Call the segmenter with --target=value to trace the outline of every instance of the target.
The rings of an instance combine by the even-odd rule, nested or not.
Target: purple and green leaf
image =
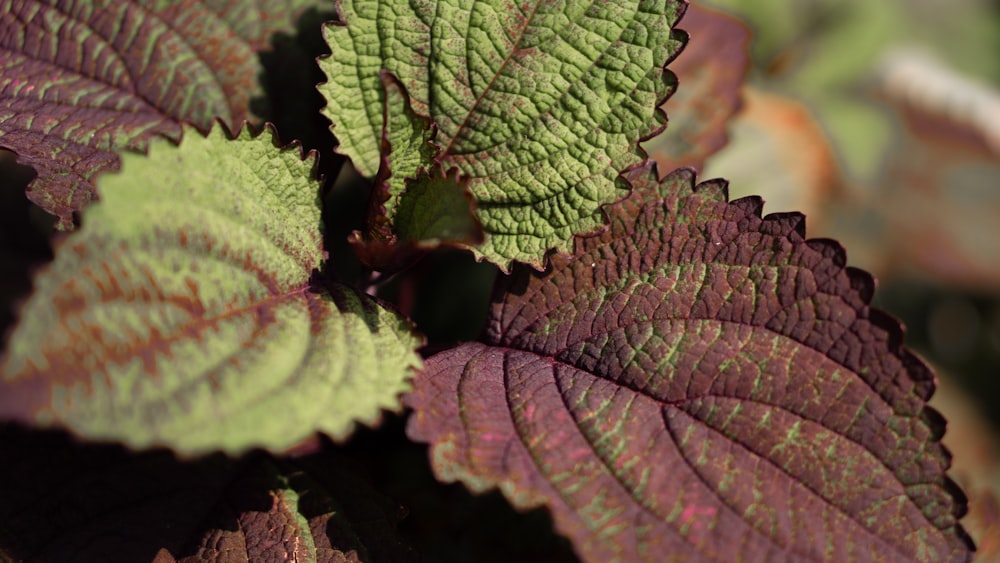
[[[72,228],[74,214],[94,198],[94,175],[119,167],[118,150],[145,152],[150,140],[160,135],[179,140],[183,121],[208,131],[216,117],[233,128],[250,117],[249,103],[258,92],[258,53],[266,48],[273,32],[292,30],[295,19],[308,7],[320,5],[316,0],[186,0],[166,3],[147,0],[104,0],[97,2],[71,2],[64,0],[16,0],[0,13],[0,147],[16,151],[20,163],[34,167],[39,176],[28,189],[28,198],[59,218],[59,228]]]
[[[413,3],[404,0],[371,2],[339,1],[340,22],[325,28],[332,55],[319,61],[330,82],[320,85],[341,150],[364,176],[374,177],[386,161],[413,160],[413,154],[393,145],[401,154],[384,154],[383,134],[404,113],[426,117],[434,127],[435,154],[423,167],[456,168],[466,183],[485,233],[484,242],[471,250],[506,270],[515,259],[540,267],[548,249],[570,250],[574,234],[597,232],[605,223],[600,207],[626,196],[628,185],[618,174],[644,161],[637,142],[660,131],[666,120],[658,107],[674,89],[674,77],[663,66],[680,51],[684,36],[672,29],[688,4],[679,0],[637,0],[584,4],[551,0],[533,0],[519,5],[497,0],[461,4],[453,0]],[[382,86],[387,73],[409,94],[409,111],[399,107],[397,95]],[[396,220],[389,206],[388,222]]]
[[[432,465],[442,481],[460,480],[476,492],[498,487],[516,507],[549,506],[556,525],[586,560],[800,560],[965,561],[971,557],[971,543],[957,520],[965,511],[965,498],[946,474],[951,458],[939,442],[945,422],[925,404],[935,388],[929,368],[903,347],[900,324],[869,306],[875,282],[867,274],[845,266],[844,250],[833,241],[804,239],[804,218],[796,213],[760,217],[762,202],[754,197],[727,203],[725,182],[711,181],[695,187],[692,171],[681,169],[658,182],[654,167],[633,174],[634,194],[610,209],[611,229],[597,237],[578,239],[574,257],[553,256],[549,273],[520,269],[499,288],[483,342],[465,344],[430,357],[405,401],[414,411],[408,431],[412,439],[432,444]]]
[[[363,294],[315,275],[326,257],[321,245],[320,188],[312,177],[313,157],[303,162],[297,148],[276,149],[273,132],[254,138],[248,128],[232,141],[217,126],[207,139],[189,128],[179,148],[166,140],[155,141],[150,156],[125,154],[123,172],[99,178],[100,202],[85,210],[83,227],[58,246],[54,262],[40,273],[0,362],[0,417],[42,426],[61,425],[89,439],[118,440],[138,449],[162,444],[187,455],[216,450],[238,453],[257,446],[280,452],[320,431],[339,439],[349,434],[356,421],[375,422],[383,409],[396,409],[412,368],[420,364],[414,350],[419,344],[404,320]]]

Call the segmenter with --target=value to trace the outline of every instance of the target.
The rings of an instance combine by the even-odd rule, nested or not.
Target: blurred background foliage
[[[727,89],[734,76],[741,77],[738,107],[724,128],[729,142],[716,153],[677,160],[676,121],[685,127],[687,106],[674,99],[666,105],[672,120],[665,138],[648,141],[645,146],[663,168],[692,164],[706,177],[729,178],[731,198],[754,194],[764,197],[766,213],[800,211],[808,215],[808,236],[837,239],[845,246],[850,264],[873,272],[881,284],[873,303],[900,318],[908,328],[906,343],[935,367],[941,382],[932,403],[950,422],[944,441],[954,454],[952,475],[970,495],[970,514],[964,522],[979,546],[978,562],[1000,560],[1000,317],[1000,0],[707,0],[693,2],[692,13],[702,13],[681,23],[692,35],[688,48],[672,66],[680,76],[680,90],[699,88],[703,106],[728,107],[734,93]]]

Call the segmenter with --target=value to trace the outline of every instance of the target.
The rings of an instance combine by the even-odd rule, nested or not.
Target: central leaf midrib
[[[169,346],[185,339],[192,339],[188,331],[200,333],[231,318],[251,312],[256,309],[264,308],[281,303],[289,298],[305,294],[309,288],[309,283],[288,291],[275,294],[269,294],[266,298],[228,308],[215,316],[201,315],[191,321],[177,325],[166,334],[157,330],[161,334],[160,338],[152,335],[125,350],[123,354],[117,354],[128,359],[134,357],[128,350],[160,349],[156,344]],[[170,301],[157,300],[147,302],[151,305],[166,304]],[[107,363],[119,364],[113,354],[107,358]],[[263,329],[263,325],[257,329]]]
[[[462,132],[466,127],[471,117],[475,114],[478,107],[515,54],[520,49],[520,45],[537,12],[541,2],[537,1],[520,32],[517,38],[513,43],[511,51],[505,58],[496,72],[480,94],[476,98],[472,106],[468,111],[449,141],[447,146],[442,150],[438,159],[443,161],[449,156],[452,148]],[[472,87],[472,81],[471,76],[468,78],[470,90]],[[465,60],[468,62],[468,55]]]

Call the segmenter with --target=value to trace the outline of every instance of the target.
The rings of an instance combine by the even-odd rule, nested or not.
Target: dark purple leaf
[[[72,2],[68,0],[12,0],[0,14],[0,146],[17,152],[20,163],[34,167],[39,176],[28,189],[28,198],[59,218],[61,228],[72,227],[72,215],[94,197],[93,176],[99,172],[118,168],[117,150],[145,151],[149,139],[162,134],[177,140],[181,131],[180,122],[187,121],[207,131],[216,117],[234,129],[249,116],[250,98],[258,93],[258,52],[266,48],[272,32],[291,29],[294,19],[317,0],[185,0],[166,2],[147,0],[105,0],[98,2]]]
[[[134,454],[117,447],[76,445],[60,434],[19,431],[4,427],[0,431],[0,480],[0,546],[12,560],[47,561],[309,561],[413,560],[413,552],[400,541],[394,530],[401,513],[399,506],[375,491],[351,469],[348,458],[326,453],[290,460],[275,460],[259,454],[237,463],[217,455],[192,462],[180,462],[164,451]]]
[[[728,204],[724,181],[707,182],[695,187],[692,171],[681,169],[658,183],[654,167],[634,177],[635,193],[611,209],[611,228],[601,236],[578,240],[574,258],[554,256],[550,273],[518,271],[497,294],[483,343],[469,343],[431,357],[406,402],[416,411],[407,430],[412,439],[432,443],[432,462],[440,480],[460,480],[476,492],[497,486],[517,508],[548,505],[556,524],[585,560],[793,560],[966,561],[972,544],[957,520],[965,511],[965,498],[946,474],[950,454],[939,444],[945,421],[925,404],[935,387],[932,372],[903,346],[900,324],[869,306],[874,284],[871,276],[845,266],[844,250],[833,241],[804,239],[804,218],[796,213],[760,217],[761,199],[748,197]]]

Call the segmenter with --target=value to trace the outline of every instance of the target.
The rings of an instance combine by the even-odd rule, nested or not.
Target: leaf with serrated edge
[[[413,112],[428,116],[437,126],[438,161],[446,170],[456,166],[468,180],[486,240],[472,251],[507,270],[514,259],[540,267],[547,249],[570,249],[573,234],[594,232],[605,224],[599,207],[625,196],[627,184],[618,173],[643,162],[637,142],[658,132],[666,120],[657,108],[673,89],[674,77],[662,67],[680,50],[684,35],[671,31],[687,4],[679,0],[639,0],[585,3],[535,0],[518,5],[501,0],[475,2],[386,0],[375,2],[339,1],[340,21],[324,28],[333,55],[319,61],[329,81],[319,86],[342,151],[363,175],[373,176],[379,167],[383,96],[379,75],[384,71],[396,77],[411,97]]]
[[[137,448],[163,444],[188,455],[217,449],[235,453],[257,446],[283,451],[319,430],[339,439],[350,433],[355,420],[374,422],[382,408],[396,408],[412,367],[420,362],[413,349],[419,344],[402,320],[367,297],[336,283],[317,288],[309,280],[322,261],[319,188],[308,162],[301,162],[297,149],[275,149],[273,133],[254,138],[248,129],[230,142],[218,126],[207,139],[190,129],[179,148],[164,140],[153,144],[150,156],[124,155],[124,172],[99,178],[101,202],[86,210],[83,228],[58,247],[54,262],[36,278],[34,294],[24,307],[0,369],[0,416],[43,426],[60,425],[91,439],[117,439]]]
[[[181,132],[181,122],[192,123],[207,131],[216,117],[234,127],[249,116],[249,100],[258,93],[258,53],[268,47],[271,34],[292,29],[294,21],[307,7],[323,5],[318,0],[187,0],[175,2],[155,2],[144,0],[106,0],[102,2],[70,2],[59,0],[14,0],[0,15],[0,146],[16,152],[20,163],[34,167],[39,176],[28,188],[28,198],[60,219],[59,228],[71,228],[73,212],[81,210],[94,197],[93,177],[100,172],[119,168],[118,150],[145,151],[150,140],[161,135],[177,139]]]
[[[934,387],[931,371],[901,345],[900,325],[869,306],[874,282],[868,274],[844,266],[844,251],[833,241],[804,239],[803,216],[788,213],[760,219],[761,200],[752,197],[727,204],[725,184],[717,180],[694,187],[692,172],[683,168],[657,184],[655,168],[635,177],[636,192],[613,209],[610,232],[577,242],[575,258],[554,257],[551,274],[519,270],[497,296],[483,343],[468,343],[430,357],[405,401],[415,412],[407,428],[410,438],[432,444],[432,463],[440,480],[460,480],[476,492],[498,486],[516,507],[549,506],[556,524],[585,560],[831,560],[968,561],[971,542],[956,520],[965,512],[965,498],[946,474],[950,456],[939,442],[945,423],[925,404]]]

